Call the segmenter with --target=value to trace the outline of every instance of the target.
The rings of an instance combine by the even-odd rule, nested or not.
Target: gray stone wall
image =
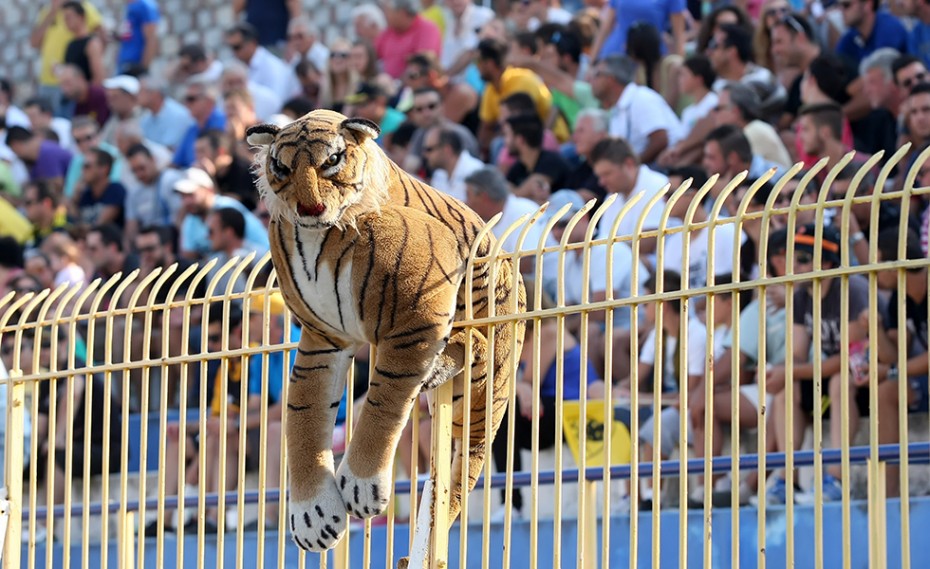
[[[161,55],[168,56],[175,54],[181,44],[198,41],[215,50],[222,47],[223,31],[235,22],[230,0],[158,0],[162,17],[160,36]],[[0,0],[0,77],[9,78],[15,85],[17,99],[21,99],[33,92],[39,67],[39,53],[29,45],[29,37],[40,9],[48,4],[48,0]],[[346,33],[350,10],[358,1],[317,0],[304,0],[306,11],[319,27],[324,41]],[[101,12],[105,22],[111,29],[117,26],[123,14],[125,0],[91,0]],[[108,51],[109,62],[114,60],[115,45],[110,45]]]

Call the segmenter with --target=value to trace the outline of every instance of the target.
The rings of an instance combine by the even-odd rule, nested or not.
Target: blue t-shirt
[[[615,22],[612,30],[601,49],[600,58],[613,54],[626,54],[627,32],[636,23],[641,22],[650,23],[658,29],[660,34],[668,29],[671,14],[683,13],[686,9],[686,4],[684,0],[610,0],[609,5],[614,10]],[[667,52],[666,45],[662,44],[663,53]]]
[[[186,168],[193,164],[195,157],[195,143],[198,136],[203,132],[211,130],[225,130],[226,117],[219,108],[215,108],[207,120],[203,130],[195,123],[188,128],[176,150],[173,163],[180,168]]]
[[[576,400],[580,399],[580,385],[582,365],[582,353],[580,344],[563,353],[563,397],[565,401]],[[557,391],[557,364],[553,362],[542,381],[540,388],[540,397],[547,399],[555,399]],[[589,384],[600,379],[599,375],[589,360],[585,359],[587,370],[587,383]]]
[[[258,31],[259,44],[263,46],[273,46],[286,41],[288,21],[290,17],[287,8],[285,0],[247,0],[245,9],[246,21],[254,26]]]
[[[124,222],[126,190],[121,183],[111,182],[99,199],[93,196],[89,187],[85,188],[81,194],[77,205],[78,209],[78,221],[91,226],[96,225],[104,208],[110,206],[115,206],[119,208],[120,212],[114,223],[122,228]]]
[[[121,71],[125,71],[130,67],[141,63],[145,48],[145,38],[143,32],[143,27],[148,24],[159,22],[160,16],[157,4],[152,0],[135,0],[127,4],[125,18],[121,24],[120,33],[121,45],[118,58],[118,66]]]
[[[289,368],[286,373],[284,369],[286,351],[280,350],[268,354],[268,402],[273,405],[281,401],[284,382],[289,380],[290,370],[294,364],[297,353],[295,349],[287,352]],[[258,354],[250,357],[249,362],[249,395],[261,396],[263,362],[265,354]],[[301,327],[292,323],[291,328],[290,342],[300,342]]]
[[[875,24],[871,36],[866,39],[859,35],[859,31],[851,27],[842,37],[836,47],[837,54],[847,57],[858,65],[861,61],[879,48],[888,47],[893,48],[903,53],[907,51],[908,34],[902,23],[894,16],[882,10],[876,13]]]
[[[215,197],[214,210],[230,207],[240,211],[245,219],[245,228],[244,247],[257,252],[256,260],[262,257],[269,249],[269,243],[267,230],[258,218],[237,200],[226,196],[219,195]],[[194,252],[201,256],[206,256],[212,252],[208,229],[205,219],[195,215],[189,214],[183,218],[181,230],[181,250]]]
[[[926,24],[921,21],[918,21],[908,36],[907,49],[908,53],[917,57],[923,61],[924,65],[930,68],[930,25]]]

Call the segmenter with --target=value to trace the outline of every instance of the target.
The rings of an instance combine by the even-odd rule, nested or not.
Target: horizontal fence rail
[[[513,316],[490,297],[486,316],[477,317],[470,290],[454,331],[467,331],[464,385],[482,381],[471,374],[475,337],[493,347],[518,320],[527,324],[523,351],[514,350],[513,373],[502,425],[471,492],[464,468],[463,512],[454,521],[437,514],[451,485],[452,459],[468,462],[468,445],[452,446],[451,433],[489,438],[492,428],[475,412],[453,426],[455,409],[491,409],[494,395],[444,384],[416,403],[395,458],[392,499],[384,516],[351,521],[347,536],[327,555],[306,554],[289,539],[288,394],[301,331],[284,303],[269,255],[134,272],[78,286],[0,297],[0,341],[6,393],[4,480],[10,507],[2,560],[4,567],[124,567],[395,567],[402,556],[429,567],[709,567],[713,566],[918,567],[930,564],[918,528],[930,523],[930,424],[927,407],[926,299],[930,284],[930,260],[920,244],[930,190],[915,183],[930,151],[902,150],[852,166],[853,156],[751,181],[743,174],[724,184],[716,175],[700,188],[685,183],[578,205],[556,201],[504,228],[493,218],[484,230],[498,238],[491,254],[470,256],[465,283],[484,271],[513,270],[527,289],[527,311]],[[332,443],[336,467],[353,440],[353,426],[367,408],[368,377],[377,353],[360,347],[348,372]]]

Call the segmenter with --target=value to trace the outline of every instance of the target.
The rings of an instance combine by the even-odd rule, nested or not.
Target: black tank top
[[[82,72],[87,80],[90,81],[92,76],[90,67],[90,63],[86,53],[87,45],[92,37],[87,35],[86,37],[72,40],[68,45],[65,52],[64,63],[77,66]]]

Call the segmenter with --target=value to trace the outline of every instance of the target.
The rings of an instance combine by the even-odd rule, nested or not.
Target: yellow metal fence
[[[593,202],[569,219],[544,210],[508,229],[519,237],[518,251],[470,261],[473,267],[500,257],[535,258],[525,275],[532,300],[524,317],[532,326],[508,404],[504,464],[499,473],[489,453],[483,478],[452,530],[437,522],[427,562],[434,567],[766,566],[777,548],[777,565],[910,567],[923,530],[912,528],[912,505],[930,492],[926,411],[907,411],[923,377],[905,373],[916,358],[900,334],[890,361],[881,329],[907,330],[907,292],[930,286],[930,261],[907,254],[908,219],[930,191],[914,183],[930,150],[917,157],[900,190],[890,191],[892,166],[905,167],[904,148],[879,169],[876,156],[849,180],[837,181],[851,156],[829,170],[823,161],[797,179],[799,165],[777,181],[765,200],[766,178],[748,183],[742,175],[720,189],[715,177],[702,188],[667,188],[652,196],[630,196],[610,228],[602,217],[615,200],[595,211]],[[239,262],[125,275],[88,286],[9,295],[0,301],[0,337],[8,370],[4,476],[10,508],[2,562],[7,567],[277,566],[392,567],[413,543],[421,490],[431,451],[437,489],[449,484],[451,386],[441,387],[432,420],[415,408],[397,462],[397,491],[385,516],[354,525],[333,554],[317,557],[304,554],[289,540],[283,489],[287,489],[287,379],[296,337],[277,307],[275,276],[267,257]],[[794,313],[800,289],[810,291],[814,324],[837,309],[821,301],[838,285],[840,310],[838,367],[823,351],[823,329],[813,325],[808,339]],[[367,364],[361,352],[348,378],[342,440],[333,440],[337,453],[349,444]],[[897,208],[899,233],[895,258],[883,258],[878,247],[881,208]],[[664,210],[657,228],[643,214],[634,233],[613,238],[624,215],[644,199]],[[851,414],[860,391],[870,413],[861,438],[850,440]],[[811,430],[783,428],[796,424],[801,389],[812,392]],[[785,367],[769,363],[771,326],[783,326]],[[840,232],[839,263],[826,260],[823,227],[827,221]],[[836,508],[825,501],[825,467],[835,467],[842,494]],[[808,221],[816,226],[809,267],[800,255],[799,232]],[[866,315],[851,314],[850,290],[861,286],[867,279]],[[854,518],[864,497],[868,512],[867,544],[858,543]],[[758,328],[740,330],[742,304],[755,299]],[[727,276],[715,269],[720,236],[730,240]],[[758,339],[753,366],[738,348],[747,333]],[[785,252],[769,251],[769,237],[780,227],[786,228]],[[895,323],[882,321],[890,286],[897,295]],[[493,316],[455,326],[504,326],[512,317]],[[783,477],[786,505],[770,505],[774,482]],[[552,407],[542,393],[548,374],[557,379]],[[586,286],[595,271],[606,279],[603,295]],[[810,491],[811,505],[795,505],[797,483]],[[644,340],[655,329],[650,365],[643,366]],[[522,417],[531,425],[525,450],[516,434]],[[812,544],[813,557],[798,558],[798,540]],[[530,224],[543,228],[540,242],[526,242]],[[732,347],[722,358],[713,350],[726,334]],[[696,318],[704,335],[698,347],[689,331]],[[701,350],[703,370],[695,374],[691,350]],[[671,247],[679,255],[673,275],[665,261]],[[774,272],[767,261],[783,254],[784,268]],[[629,247],[632,263],[614,254],[615,247]],[[755,244],[755,256],[743,257],[746,239]],[[574,227],[589,220],[587,232],[580,238]],[[628,281],[628,294],[615,281],[621,273]],[[574,349],[590,367],[566,357]],[[591,374],[613,379],[599,388]],[[525,503],[519,511],[512,506],[518,492]],[[513,472],[517,456],[525,459],[521,472]],[[630,324],[614,325],[623,310]],[[662,390],[670,375],[678,385]],[[795,533],[810,526],[813,536]]]

